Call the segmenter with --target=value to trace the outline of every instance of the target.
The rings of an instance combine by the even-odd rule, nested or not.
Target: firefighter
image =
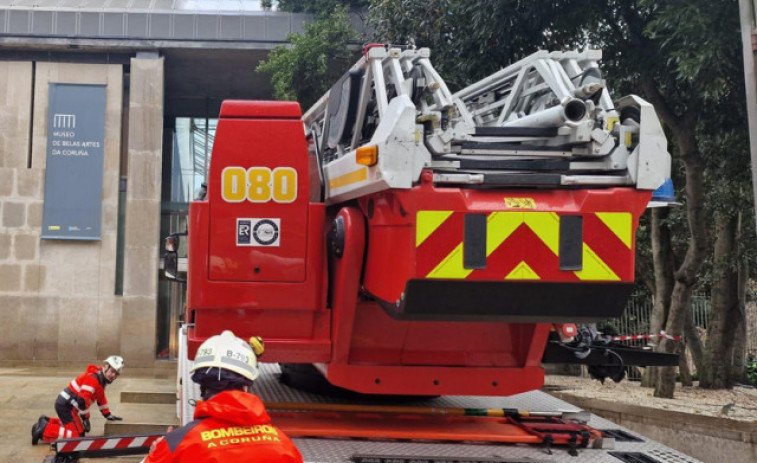
[[[123,357],[112,355],[107,358],[101,368],[95,365],[89,365],[86,371],[70,382],[68,386],[61,391],[55,402],[55,408],[58,418],[49,418],[43,415],[32,427],[32,444],[36,445],[40,439],[46,442],[53,442],[57,439],[79,437],[90,431],[89,408],[91,403],[96,401],[103,416],[110,421],[120,421],[122,418],[112,414],[109,408],[105,394],[105,387],[113,382],[121,373],[124,363]]]
[[[192,380],[200,385],[202,400],[197,402],[193,422],[170,432],[155,445],[143,463],[180,463],[239,462],[302,463],[303,459],[291,440],[281,431],[273,426],[263,404],[259,398],[248,391],[259,374],[256,355],[262,354],[262,342],[258,337],[251,340],[253,347],[227,330],[206,340],[198,349],[192,369]]]

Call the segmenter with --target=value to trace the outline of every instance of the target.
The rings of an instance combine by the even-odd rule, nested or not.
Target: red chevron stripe
[[[611,229],[606,226],[595,214],[585,214],[583,224],[583,240],[597,255],[606,265],[610,267],[617,276],[623,281],[633,280],[634,275],[633,260],[633,251],[624,244]]]
[[[579,281],[574,273],[569,271],[565,272],[559,270],[559,259],[527,225],[521,224],[503,243],[487,257],[487,269],[475,270],[466,278],[470,280],[502,280],[522,261],[526,262],[542,280],[555,281]]]
[[[453,214],[444,221],[416,250],[416,275],[421,278],[424,278],[447,256],[463,241],[464,233],[464,219],[465,213],[459,212],[453,212]]]

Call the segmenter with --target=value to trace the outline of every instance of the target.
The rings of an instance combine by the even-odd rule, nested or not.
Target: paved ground
[[[52,455],[48,445],[39,444],[32,447],[30,429],[40,415],[56,416],[53,406],[56,396],[72,378],[83,372],[84,368],[34,368],[16,367],[12,368],[0,368],[0,444],[0,462],[20,462],[41,463],[46,455]],[[121,390],[149,390],[157,385],[168,387],[176,381],[163,371],[146,371],[130,374],[127,368],[124,375],[106,388],[106,394],[112,411],[127,421],[139,417],[131,417],[119,412]],[[92,417],[92,435],[102,435],[104,420],[94,407]],[[123,458],[121,462],[138,461],[142,458],[130,459]]]

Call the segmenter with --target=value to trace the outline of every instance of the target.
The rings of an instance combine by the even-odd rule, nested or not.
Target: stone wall
[[[128,166],[125,247],[124,284],[121,351],[126,358],[141,365],[153,362],[155,358],[156,316],[158,282],[159,238],[160,228],[162,128],[163,124],[163,59],[149,54],[144,58],[131,59],[130,96],[128,126]]]
[[[155,319],[157,287],[158,233],[160,217],[160,141],[162,133],[163,59],[132,60],[131,96],[137,100],[131,106],[135,129],[129,132],[129,150],[130,186],[127,201],[127,221],[124,295],[115,295],[119,183],[121,174],[124,71],[121,65],[32,62],[0,62],[0,119],[3,129],[0,135],[0,315],[0,362],[56,365],[93,361],[118,352],[124,355],[130,365],[151,366],[154,360]],[[49,82],[106,84],[106,107],[102,209],[102,237],[100,241],[40,240],[45,180]]]

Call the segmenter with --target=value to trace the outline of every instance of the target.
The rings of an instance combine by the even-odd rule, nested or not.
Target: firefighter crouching
[[[32,427],[32,444],[36,445],[41,438],[45,442],[53,442],[58,439],[79,437],[90,431],[89,408],[91,403],[96,401],[103,416],[110,421],[118,421],[122,419],[110,412],[105,394],[105,387],[116,379],[121,373],[124,363],[123,357],[113,355],[106,359],[103,366],[89,365],[86,371],[70,382],[68,386],[61,391],[55,402],[55,409],[59,418],[49,418],[43,415]]]
[[[262,354],[263,347],[261,338],[250,339],[253,347],[227,330],[206,340],[198,349],[192,369],[192,380],[200,385],[202,401],[197,401],[193,421],[182,427],[171,431],[156,444],[143,463],[238,462],[302,463],[303,459],[291,440],[273,425],[260,399],[247,391],[259,374],[256,356]]]

